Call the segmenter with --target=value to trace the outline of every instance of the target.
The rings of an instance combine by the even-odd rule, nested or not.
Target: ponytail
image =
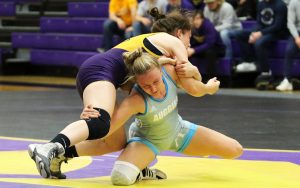
[[[184,10],[178,11],[172,11],[171,13],[164,15],[165,14],[160,14],[156,6],[149,11],[149,13],[154,19],[155,20],[152,27],[151,31],[154,32],[165,32],[174,36],[178,29],[181,29],[183,32],[191,30],[191,25],[189,17],[187,11],[182,11]]]
[[[126,67],[128,71],[127,79],[126,80],[123,84],[131,80],[135,79],[135,76],[143,74],[155,67],[160,68],[161,66],[158,62],[158,60],[157,59],[146,52],[143,52],[142,48],[138,48],[137,50],[129,52],[125,52],[123,53],[123,57]]]

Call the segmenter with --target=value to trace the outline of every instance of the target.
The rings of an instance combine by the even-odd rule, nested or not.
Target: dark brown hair
[[[154,32],[165,32],[172,35],[176,35],[175,34],[178,29],[181,29],[183,32],[191,30],[191,25],[187,15],[188,15],[187,12],[177,10],[165,15],[159,13],[158,8],[154,7],[149,12],[150,15],[154,18],[154,22],[151,31]]]

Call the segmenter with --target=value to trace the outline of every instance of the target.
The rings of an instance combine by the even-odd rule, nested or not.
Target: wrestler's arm
[[[187,49],[186,49],[181,40],[178,39],[178,38],[166,33],[159,33],[159,34],[151,36],[149,38],[153,44],[159,48],[167,57],[172,57],[170,58],[176,59],[176,66],[180,66],[176,69],[177,73],[178,71],[180,72],[178,76],[189,77],[193,77],[197,80],[201,80],[202,79],[201,75],[196,67],[191,64],[188,59]]]
[[[111,128],[107,136],[111,135],[111,134],[122,126],[134,115],[139,113],[144,112],[145,108],[145,104],[143,98],[140,94],[135,91],[133,91],[132,94],[131,94],[123,100],[118,108],[114,110],[113,116],[111,122]]]
[[[158,34],[148,37],[151,42],[168,57],[171,57],[176,58],[178,64],[184,63],[188,63],[189,62],[188,57],[187,50],[181,40],[179,39],[178,38],[166,33],[158,33]]]
[[[210,79],[206,84],[205,84],[200,81],[193,78],[188,78],[178,77],[175,70],[174,66],[168,65],[164,65],[165,68],[168,73],[177,84],[177,85],[183,89],[189,94],[196,97],[200,97],[205,95],[208,94],[212,95],[213,94],[217,92],[219,88],[220,82],[215,78]]]
[[[141,113],[145,111],[145,106],[143,97],[138,93],[134,90],[130,95],[123,100],[119,106],[115,108],[113,115],[111,119],[111,125],[109,133],[105,136],[105,138],[112,134],[122,126],[134,115],[138,113]],[[91,105],[87,106],[89,107],[84,108],[84,109],[81,115],[81,118],[85,118],[98,117],[100,113],[93,109]]]

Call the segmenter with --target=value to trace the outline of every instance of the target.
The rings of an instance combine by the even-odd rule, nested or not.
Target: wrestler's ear
[[[181,38],[183,33],[182,30],[183,29],[177,29],[176,33],[176,37],[179,38]]]

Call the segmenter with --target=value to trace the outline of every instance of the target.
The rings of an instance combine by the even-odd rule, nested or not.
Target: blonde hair
[[[141,75],[145,73],[154,68],[161,68],[161,66],[156,58],[145,52],[144,53],[142,48],[138,48],[137,50],[129,52],[125,52],[123,53],[123,57],[128,73],[126,81],[124,83],[129,82],[127,81],[135,80],[135,78],[137,75]]]

